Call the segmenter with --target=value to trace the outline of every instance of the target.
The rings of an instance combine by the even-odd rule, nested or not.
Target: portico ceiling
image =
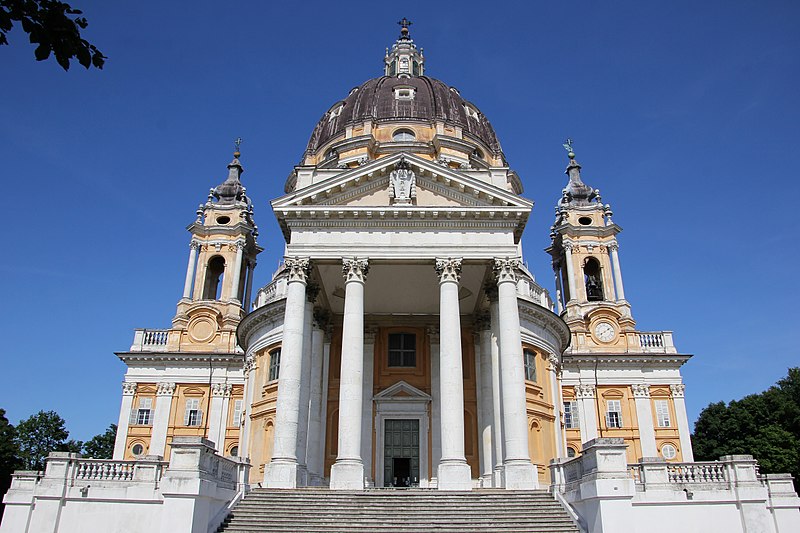
[[[377,262],[371,262],[364,289],[365,314],[394,315],[402,315],[439,314],[439,278],[435,270],[433,261],[419,262]],[[471,314],[475,310],[484,280],[488,272],[489,266],[487,262],[475,263],[464,262],[462,272],[460,287],[460,314]],[[341,314],[344,308],[345,285],[341,263],[317,263],[317,270],[325,297],[334,313]]]

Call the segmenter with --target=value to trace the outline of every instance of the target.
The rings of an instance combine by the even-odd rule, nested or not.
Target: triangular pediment
[[[481,179],[412,154],[400,153],[367,163],[355,169],[343,170],[341,174],[308,186],[272,201],[273,209],[312,207],[330,207],[339,209],[384,208],[398,207],[403,208],[504,208],[528,210],[533,206],[530,201]],[[394,184],[392,174],[404,162],[414,175],[413,198],[406,203],[392,197]]]
[[[386,401],[427,402],[431,400],[431,396],[403,381],[401,381],[394,384],[375,395],[373,399],[377,402]]]

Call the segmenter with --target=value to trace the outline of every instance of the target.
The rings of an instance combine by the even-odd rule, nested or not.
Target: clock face
[[[600,322],[595,328],[595,335],[597,339],[603,342],[608,342],[615,338],[616,334],[614,327],[610,323],[604,322]]]

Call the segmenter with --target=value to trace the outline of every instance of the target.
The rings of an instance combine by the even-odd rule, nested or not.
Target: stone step
[[[344,492],[319,489],[276,490],[256,489],[235,507],[218,531],[228,533],[262,532],[325,533],[341,532],[354,533],[380,532],[405,533],[433,532],[438,533],[489,532],[518,533],[578,533],[577,529],[564,508],[545,491],[500,491],[482,490],[471,492],[441,492],[433,490],[376,490]]]

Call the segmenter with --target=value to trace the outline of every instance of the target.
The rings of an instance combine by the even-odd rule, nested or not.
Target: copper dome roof
[[[472,104],[463,99],[457,90],[436,79],[425,76],[404,77],[392,76],[382,76],[367,81],[351,91],[345,99],[332,107],[318,122],[309,141],[306,154],[314,153],[331,140],[344,133],[347,126],[371,119],[376,122],[411,121],[430,123],[438,120],[462,128],[465,137],[474,137],[496,155],[501,154],[501,148],[492,126],[483,114]],[[413,99],[400,99],[395,96],[395,87],[416,89]]]

